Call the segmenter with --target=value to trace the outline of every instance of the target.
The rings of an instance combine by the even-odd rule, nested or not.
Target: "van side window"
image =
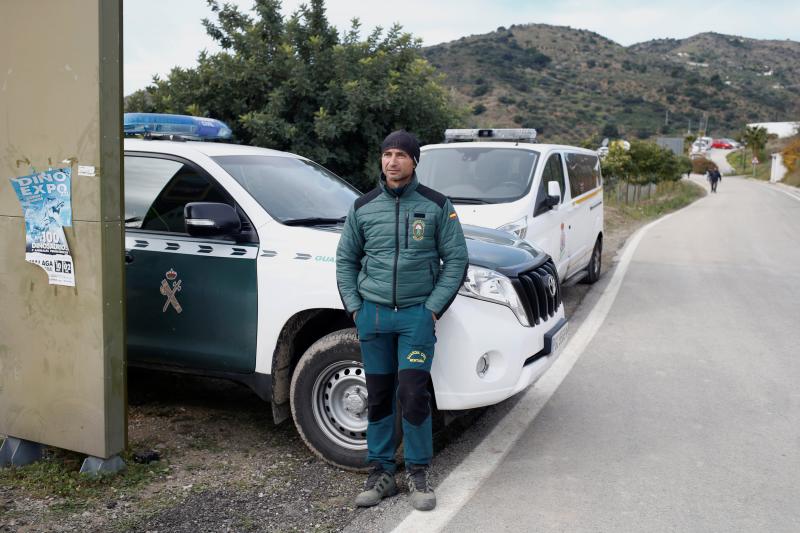
[[[554,154],[549,157],[543,170],[542,177],[537,196],[535,205],[534,216],[536,216],[551,209],[545,204],[549,181],[555,181],[559,183],[561,192],[561,202],[563,202],[565,193],[565,181],[561,156],[560,154]]]
[[[171,160],[149,157],[126,157],[126,221],[130,219],[128,215],[130,209],[131,217],[141,217],[141,229],[145,230],[185,234],[184,207],[188,202],[214,202],[225,203],[235,208],[235,204],[216,182],[190,165]],[[166,183],[158,192],[158,196],[146,208],[148,197],[158,183]],[[134,181],[144,181],[147,185],[142,187]],[[133,186],[134,194],[129,195],[127,190]],[[128,169],[137,169],[132,175]],[[135,194],[138,189],[140,195]]]
[[[602,185],[601,178],[599,160],[597,156],[574,153],[566,153],[567,169],[570,182],[570,188],[573,199]]]

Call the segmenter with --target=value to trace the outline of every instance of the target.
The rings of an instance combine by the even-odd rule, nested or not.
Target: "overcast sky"
[[[764,39],[791,39],[800,42],[800,3],[795,0],[733,1],[661,0],[657,1],[611,0],[578,1],[574,0],[408,0],[398,1],[328,0],[326,4],[329,20],[340,29],[348,28],[353,17],[360,18],[364,34],[377,26],[388,27],[396,21],[428,45],[454,40],[466,35],[487,33],[501,26],[530,23],[544,23],[592,30],[621,44],[628,45],[656,38],[682,38],[708,31]],[[154,74],[166,75],[173,66],[194,66],[199,50],[217,51],[215,44],[205,33],[200,20],[212,15],[204,0],[124,0],[124,86],[126,95],[147,85]],[[284,15],[288,15],[296,10],[302,0],[283,0]],[[253,5],[253,0],[226,0],[247,9]]]

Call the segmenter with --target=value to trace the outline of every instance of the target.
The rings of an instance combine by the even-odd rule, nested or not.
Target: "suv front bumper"
[[[460,410],[492,405],[504,400],[523,390],[540,378],[558,356],[563,346],[567,326],[562,303],[553,317],[533,327],[523,327],[508,307],[459,295],[441,321],[437,322],[437,345],[431,372],[438,410]],[[484,366],[481,359],[484,355],[489,362],[483,376],[477,371]],[[545,342],[545,335],[556,338],[557,342]],[[548,352],[552,343],[554,351]]]

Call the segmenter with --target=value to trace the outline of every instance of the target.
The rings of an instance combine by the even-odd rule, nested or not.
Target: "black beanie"
[[[381,153],[393,148],[402,150],[412,157],[416,166],[418,164],[420,156],[420,150],[419,143],[414,135],[404,130],[398,130],[389,134],[384,140],[381,145]]]

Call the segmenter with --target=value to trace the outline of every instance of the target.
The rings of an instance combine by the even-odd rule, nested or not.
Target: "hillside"
[[[535,127],[542,131],[542,140],[578,143],[593,137],[592,143],[615,132],[630,138],[648,138],[660,134],[685,135],[690,122],[695,135],[699,123],[707,118],[710,136],[733,136],[748,122],[760,120],[795,120],[800,118],[800,63],[800,43],[792,41],[767,41],[710,33],[705,33],[681,40],[656,40],[624,47],[594,32],[540,24],[530,24],[501,28],[488,34],[471,36],[423,49],[424,56],[443,73],[457,101],[471,110],[468,126]]]

